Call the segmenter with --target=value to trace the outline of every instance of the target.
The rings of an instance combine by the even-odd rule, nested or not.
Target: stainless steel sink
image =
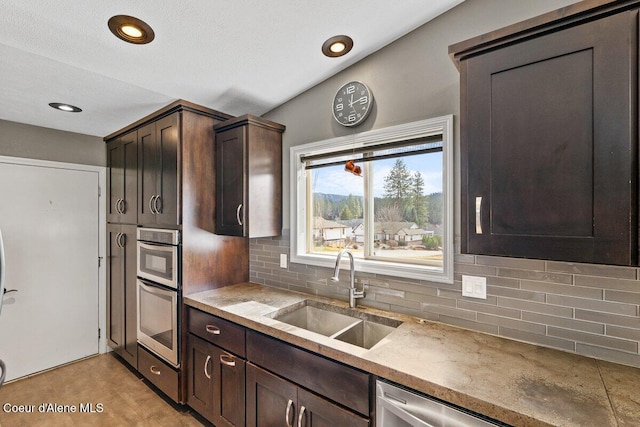
[[[389,318],[375,315],[358,310],[343,307],[312,300],[303,301],[270,314],[269,317],[296,327],[327,336],[350,344],[369,349],[397,328],[402,322]]]
[[[357,320],[352,317],[338,313],[321,309],[310,305],[306,305],[300,308],[274,316],[275,319],[288,324],[314,332],[327,336],[330,336],[341,331],[357,322]]]
[[[386,325],[369,321],[362,321],[336,336],[335,339],[368,349],[372,347],[389,334],[394,331],[396,327]]]

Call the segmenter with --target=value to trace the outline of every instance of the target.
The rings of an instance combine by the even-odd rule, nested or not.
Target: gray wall
[[[251,240],[251,281],[309,293],[347,299],[344,284],[336,285],[326,279],[332,274],[326,269],[292,263],[287,270],[279,268],[279,253],[289,253],[289,148],[295,145],[452,113],[459,119],[459,74],[447,54],[448,45],[571,4],[573,0],[539,0],[530,2],[507,0],[467,0],[459,6],[265,115],[268,119],[285,124],[287,128],[283,136],[284,168],[283,205],[284,223],[283,238]],[[464,255],[457,253],[455,265],[455,284],[449,285],[370,274],[357,274],[370,286],[363,305],[401,312],[510,338],[640,367],[640,285],[638,269],[618,267]],[[353,79],[362,80],[371,88],[376,100],[375,108],[366,123],[354,129],[346,129],[334,123],[330,107],[335,92],[340,85]],[[461,274],[486,276],[488,300],[478,300],[461,297]],[[456,241],[460,240],[459,182],[456,182]],[[455,123],[456,181],[459,176],[459,123]]]
[[[0,155],[5,156],[64,162],[97,166],[106,166],[106,154],[105,145],[101,138],[94,136],[90,136],[8,121],[0,120]]]

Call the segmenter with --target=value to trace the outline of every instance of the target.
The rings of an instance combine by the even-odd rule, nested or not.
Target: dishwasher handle
[[[434,425],[427,422],[416,417],[401,407],[406,404],[398,399],[394,399],[384,396],[378,396],[377,401],[377,412],[382,408],[406,422],[412,427],[435,427]]]

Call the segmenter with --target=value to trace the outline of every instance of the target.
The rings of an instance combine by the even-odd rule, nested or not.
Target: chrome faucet
[[[364,284],[363,289],[358,291],[355,286],[355,267],[354,258],[351,252],[346,249],[341,250],[337,257],[333,277],[330,279],[335,282],[339,282],[339,278],[340,264],[342,256],[346,253],[349,257],[350,261],[350,276],[349,299],[349,305],[352,309],[356,307],[356,300],[365,297]]]

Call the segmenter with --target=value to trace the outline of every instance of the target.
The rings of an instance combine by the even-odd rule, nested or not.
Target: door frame
[[[101,261],[98,271],[98,317],[100,332],[100,337],[98,341],[98,354],[107,353],[106,327],[106,218],[106,202],[105,191],[107,191],[106,184],[106,167],[102,166],[87,165],[35,159],[4,156],[0,156],[0,163],[28,166],[44,167],[49,168],[93,172],[98,174],[98,255]]]

